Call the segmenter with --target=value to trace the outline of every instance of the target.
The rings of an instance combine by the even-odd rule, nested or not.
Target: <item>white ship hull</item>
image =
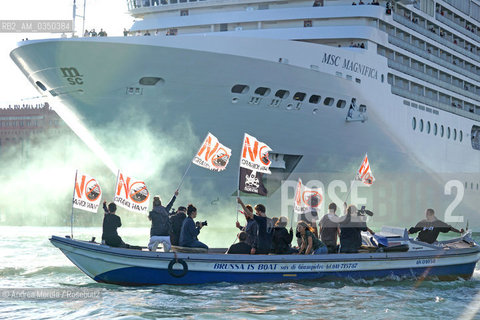
[[[115,123],[133,111],[151,120],[149,127],[156,136],[170,136],[173,145],[194,149],[182,153],[192,155],[209,130],[234,151],[232,161],[226,172],[216,175],[203,169],[195,170],[189,175],[194,189],[210,194],[208,200],[227,199],[235,192],[238,173],[235,158],[239,155],[240,143],[245,131],[270,145],[274,153],[301,156],[292,173],[280,177],[294,181],[300,176],[304,181],[317,180],[323,182],[326,194],[334,179],[344,179],[348,185],[365,153],[369,154],[377,181],[374,188],[361,191],[367,196],[369,205],[387,215],[394,213],[412,222],[420,218],[425,207],[435,207],[440,214],[459,216],[471,223],[480,225],[475,206],[476,186],[480,179],[480,152],[473,149],[470,140],[470,131],[475,121],[441,110],[436,114],[412,108],[404,104],[405,99],[393,94],[386,80],[388,69],[386,60],[370,51],[340,48],[283,40],[235,38],[208,36],[186,36],[182,37],[142,37],[50,40],[25,42],[11,53],[11,57],[36,87],[38,81],[75,113],[86,127],[92,130]],[[352,97],[367,107],[368,120],[350,122],[346,119]],[[286,216],[289,203],[278,204],[285,201],[281,187],[275,189],[265,202]],[[445,185],[451,180],[459,180],[454,186],[468,184],[460,203],[447,212],[461,190],[449,187],[453,194],[446,195]],[[342,61],[350,61],[375,70],[375,76],[343,68]],[[458,132],[455,140],[433,134],[434,123]],[[184,123],[186,132],[191,129],[195,139],[172,134],[172,127]],[[431,121],[432,133],[412,129],[413,116],[418,123]],[[158,77],[163,79],[153,86],[139,85],[141,77]],[[275,92],[280,89],[290,91],[289,96],[272,106]],[[238,84],[250,86],[246,94],[231,93],[232,87]],[[180,173],[190,159],[185,155],[178,161],[176,169]],[[257,87],[269,88],[271,92],[263,97],[253,93]],[[337,189],[333,200],[343,199],[346,190]],[[296,92],[307,93],[303,102],[293,99]],[[127,130],[135,130],[137,123],[120,123]],[[318,104],[308,102],[311,95],[322,96]],[[221,191],[211,194],[210,183],[221,186]],[[333,97],[333,106],[324,106],[324,97]],[[338,57],[338,66],[327,63],[332,56]],[[345,108],[337,108],[338,100],[346,100]]]

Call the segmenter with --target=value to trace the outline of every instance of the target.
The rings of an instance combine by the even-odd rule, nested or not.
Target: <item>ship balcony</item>
[[[423,27],[419,24],[414,23],[407,18],[394,13],[393,16],[394,21],[406,26],[411,29],[423,35],[428,38],[432,39],[455,51],[464,55],[480,63],[480,56],[471,52],[455,43],[449,41],[437,34]]]
[[[390,43],[408,51],[419,56],[423,58],[431,61],[446,68],[473,79],[478,79],[478,74],[474,73],[463,68],[439,57],[431,54],[427,52],[424,48],[420,48],[414,45],[413,45],[406,41],[394,36],[389,33],[389,41]]]
[[[391,86],[392,93],[414,101],[435,107],[446,112],[452,113],[467,118],[478,121],[480,121],[480,116],[478,113],[480,110],[478,107],[475,107],[475,112],[477,113],[472,113],[466,110],[458,108],[453,108],[451,105],[444,103],[438,101],[424,96],[423,95],[411,92],[409,89],[401,88],[402,87]]]
[[[480,43],[480,36],[468,30],[456,23],[450,19],[444,16],[437,14],[436,16],[437,20],[447,25],[452,28],[468,37],[470,37]]]
[[[268,7],[264,0],[193,0],[127,0],[127,7],[130,13],[135,16],[149,13],[182,9],[188,9],[193,6],[197,8],[200,7],[223,6],[234,4],[237,5],[247,5],[251,4],[253,5],[257,4],[261,7],[262,6]],[[276,3],[274,2],[282,3],[282,0],[272,0],[268,3]]]
[[[478,100],[479,96],[473,92],[467,91],[463,89],[452,84],[446,82],[420,71],[418,71],[411,67],[388,59],[388,66],[391,68],[399,71],[424,81],[438,86],[444,89],[452,91],[458,94],[466,96],[474,100]]]

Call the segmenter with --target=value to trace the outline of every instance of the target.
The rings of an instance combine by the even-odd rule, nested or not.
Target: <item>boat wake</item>
[[[19,268],[13,267],[8,267],[0,269],[0,277],[8,277],[19,276],[29,278],[37,277],[41,277],[47,275],[63,275],[78,274],[79,270],[74,266],[45,266],[41,267],[32,269]]]

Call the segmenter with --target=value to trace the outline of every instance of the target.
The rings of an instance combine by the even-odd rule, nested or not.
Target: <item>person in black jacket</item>
[[[121,227],[121,221],[120,217],[115,214],[117,209],[115,203],[109,203],[107,209],[106,201],[104,201],[103,206],[105,213],[102,226],[102,239],[106,245],[113,247],[127,248],[132,249],[141,249],[141,247],[136,246],[132,246],[123,242],[123,241],[117,232],[117,228]]]
[[[201,248],[208,249],[208,246],[203,243],[199,241],[197,237],[203,225],[202,223],[195,224],[194,219],[197,215],[197,209],[190,203],[187,208],[187,218],[183,222],[180,237],[179,244],[184,247]]]
[[[270,254],[272,244],[273,228],[274,227],[271,219],[266,216],[266,210],[265,206],[261,204],[257,204],[254,208],[256,213],[252,218],[258,223],[258,240],[255,254]],[[246,207],[240,198],[241,197],[237,197],[237,201],[242,207],[246,211]]]
[[[229,254],[250,254],[251,250],[251,246],[245,243],[245,241],[247,238],[247,234],[245,231],[241,231],[238,235],[239,243],[234,244],[230,246],[230,247],[226,253]]]
[[[293,237],[293,231],[291,227],[289,232],[286,228],[288,222],[288,217],[281,216],[275,225],[273,231],[272,248],[272,252],[276,254],[288,254],[292,253],[291,244]]]
[[[450,231],[459,233],[463,233],[464,231],[463,229],[459,230],[451,226],[440,220],[435,217],[435,213],[433,209],[427,209],[425,214],[427,218],[417,223],[416,227],[411,227],[408,231],[409,234],[420,232],[418,236],[418,240],[424,242],[431,244],[435,242],[440,232],[445,233]]]
[[[169,252],[171,247],[170,234],[171,229],[168,211],[169,212],[175,200],[178,195],[178,189],[166,207],[163,207],[159,196],[155,196],[153,200],[153,210],[149,214],[148,218],[152,223],[150,233],[150,240],[148,246],[149,250],[155,251],[159,243],[163,243],[163,247],[165,252]]]
[[[345,221],[339,223],[340,227],[340,253],[357,253],[360,248],[362,244],[362,240],[361,231],[368,231],[373,235],[374,233],[371,229],[367,227],[366,220],[366,216],[361,212],[357,210],[356,206],[350,205],[346,211],[347,217]],[[344,203],[344,207],[346,207],[346,203]],[[347,218],[350,216],[350,219]]]
[[[186,213],[187,209],[185,207],[181,206],[177,208],[177,212],[169,217],[170,222],[171,226],[170,240],[172,245],[177,246],[179,245],[179,241],[182,225],[186,217]]]
[[[251,248],[251,254],[255,254],[257,246],[258,240],[258,225],[256,221],[254,220],[253,215],[253,209],[251,205],[247,205],[246,204],[244,213],[245,217],[247,223],[246,226],[241,226],[239,222],[237,220],[236,225],[241,231],[245,231],[247,235],[246,244],[248,244]]]

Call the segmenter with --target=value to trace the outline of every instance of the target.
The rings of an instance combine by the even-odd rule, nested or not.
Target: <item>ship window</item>
[[[461,129],[459,133],[459,139],[461,143],[463,140],[463,132]]]
[[[406,100],[404,100],[403,103],[404,105],[409,106],[410,106],[410,102]]]
[[[412,127],[414,131],[416,128],[416,119],[414,116],[412,119]]]
[[[220,30],[221,32],[226,31],[228,31],[228,24],[220,24]]]
[[[465,187],[466,190],[468,187],[468,183],[466,181],[464,185]]]
[[[312,95],[309,100],[309,103],[316,104],[318,104],[321,98],[319,95]]]
[[[450,127],[447,127],[447,139],[450,139],[451,131]]]
[[[439,113],[437,110],[433,110],[433,114],[438,115]]]
[[[185,10],[180,10],[180,16],[188,16],[189,14],[189,13],[188,9],[183,9]]]
[[[243,85],[237,84],[238,85],[234,85],[231,90],[232,93],[244,94],[248,92],[249,91],[249,87],[247,85]]]
[[[299,92],[295,93],[295,94],[293,98],[293,100],[299,101],[303,101],[305,98],[306,94],[302,92]]]
[[[367,107],[365,106],[367,105],[361,104],[359,107],[359,112],[363,112],[362,113],[366,112]]]
[[[384,80],[384,74],[381,74],[381,81],[383,84]]]
[[[312,27],[312,20],[304,20],[304,27]]]
[[[426,130],[428,134],[430,134],[431,128],[431,126],[430,121],[427,121],[427,126]]]
[[[143,85],[152,86],[153,86],[159,82],[163,82],[165,81],[161,78],[157,77],[143,77],[139,80],[139,84]]]
[[[473,181],[471,184],[471,188],[473,191]]]
[[[355,80],[357,83],[361,83],[361,79],[357,78],[355,78]]]
[[[334,99],[330,97],[326,97],[328,98],[325,98],[324,103],[325,106],[332,106],[334,102]]]
[[[420,122],[419,128],[420,132],[423,132],[424,124],[423,119],[421,119]]]
[[[419,105],[418,108],[418,109],[423,111],[424,109],[425,111],[425,107],[423,105]]]
[[[455,128],[453,131],[453,139],[456,140],[457,136],[457,131]]]
[[[275,93],[275,97],[277,97],[281,99],[286,99],[289,95],[289,91],[285,90],[279,90]]]
[[[43,83],[39,81],[36,81],[36,84],[41,90],[46,91],[47,89]]]
[[[441,137],[445,136],[444,135],[444,127],[445,126],[441,125],[440,132]]]
[[[436,136],[438,131],[438,127],[436,123],[434,125],[434,135]]]
[[[255,90],[255,94],[263,96],[268,96],[271,90],[269,88],[263,87],[259,87]]]
[[[345,108],[346,102],[345,100],[338,100],[336,106],[338,108]]]
[[[476,190],[479,190],[479,184],[477,182],[476,186]]]
[[[411,107],[416,108],[418,108],[418,105],[415,103],[411,103]]]

